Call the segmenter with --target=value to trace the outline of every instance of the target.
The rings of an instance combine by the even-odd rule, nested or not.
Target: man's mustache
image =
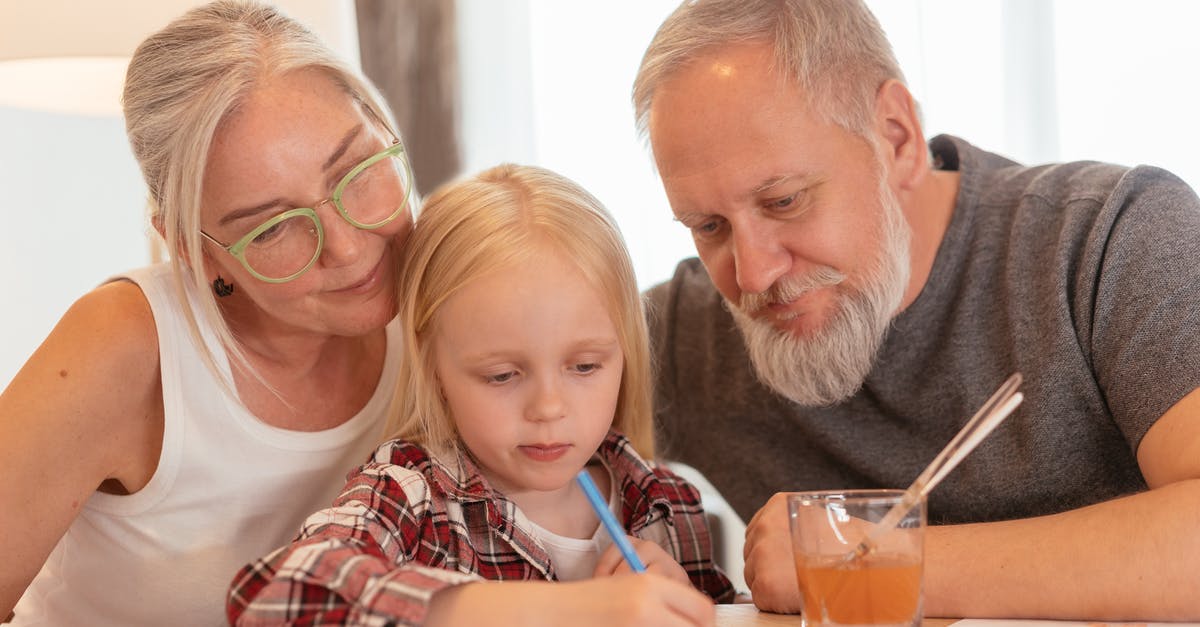
[[[764,292],[756,293],[744,293],[739,296],[738,308],[750,316],[757,316],[762,309],[774,304],[784,304],[792,302],[812,290],[839,284],[846,279],[844,274],[829,266],[818,266],[809,273],[783,276]]]

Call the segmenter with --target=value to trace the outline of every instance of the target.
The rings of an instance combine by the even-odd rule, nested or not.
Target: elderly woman
[[[153,227],[164,237],[171,260],[114,278],[77,301],[0,397],[0,556],[0,618],[16,605],[14,624],[215,624],[222,621],[225,589],[237,567],[289,539],[306,514],[329,504],[344,478],[375,446],[391,399],[400,353],[396,332],[398,254],[410,230],[415,193],[402,144],[375,90],[296,22],[261,4],[222,0],[193,10],[144,41],[130,63],[123,101],[129,139],[151,193]]]

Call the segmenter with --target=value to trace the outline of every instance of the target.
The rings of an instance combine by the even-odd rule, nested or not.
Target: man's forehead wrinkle
[[[789,180],[794,177],[788,175],[777,175],[764,180],[762,183],[750,190],[750,194],[759,194],[765,191],[767,191]]]

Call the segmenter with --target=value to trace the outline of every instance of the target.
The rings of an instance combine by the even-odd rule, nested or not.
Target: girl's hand
[[[659,545],[650,541],[628,536],[631,543],[649,573],[654,573],[684,584],[691,585],[689,578],[683,568]],[[633,572],[614,543],[601,555],[593,574],[594,577],[603,577]]]
[[[464,584],[438,592],[434,595],[425,624],[430,626],[443,625],[484,624],[536,626],[554,626],[569,624],[578,627],[599,627],[652,625],[666,627],[707,627],[715,624],[715,608],[712,600],[691,586],[651,573],[619,575],[566,583],[548,582],[484,582]]]

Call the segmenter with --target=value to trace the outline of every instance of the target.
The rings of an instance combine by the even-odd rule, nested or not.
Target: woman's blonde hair
[[[390,112],[374,87],[321,42],[310,30],[269,5],[241,0],[220,0],[191,10],[142,42],[135,52],[128,67],[123,97],[127,135],[149,190],[150,218],[165,240],[177,292],[194,339],[213,372],[220,377],[215,358],[201,340],[199,319],[203,319],[235,364],[257,377],[221,313],[206,278],[201,249],[201,198],[208,153],[223,122],[259,84],[275,76],[310,68],[323,72],[364,108],[368,115],[398,138]],[[188,287],[198,302],[198,313],[187,305]]]
[[[487,272],[541,255],[549,244],[575,263],[592,288],[599,292],[617,332],[625,360],[613,427],[623,432],[642,456],[654,457],[651,397],[651,378],[647,328],[633,267],[617,224],[597,199],[573,181],[543,168],[505,164],[439,188],[427,200],[404,252],[399,292],[407,296],[399,307],[406,355],[402,363],[395,403],[387,427],[387,434],[434,448],[455,447],[459,439],[436,377],[431,335],[440,306],[462,287]]]

